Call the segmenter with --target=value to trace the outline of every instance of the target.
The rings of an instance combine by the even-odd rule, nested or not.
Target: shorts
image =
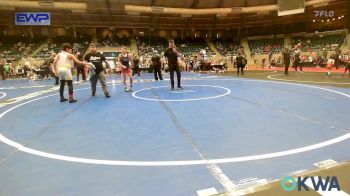
[[[121,72],[123,74],[132,74],[132,69],[131,68],[123,69],[122,67]]]
[[[71,69],[69,68],[59,68],[58,72],[59,80],[73,80],[72,73],[71,74]]]

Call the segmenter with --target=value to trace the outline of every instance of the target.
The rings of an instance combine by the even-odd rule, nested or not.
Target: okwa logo
[[[307,176],[303,177],[298,177],[297,180],[295,178],[291,177],[285,177],[282,181],[282,188],[286,191],[292,191],[296,189],[297,187],[297,191],[309,191],[310,188],[316,191],[322,190],[323,191],[333,191],[336,189],[337,191],[341,191],[341,190],[337,177],[333,176],[328,176],[324,179],[323,180],[321,176]]]

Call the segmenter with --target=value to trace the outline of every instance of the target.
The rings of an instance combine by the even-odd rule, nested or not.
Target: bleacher
[[[61,47],[63,43],[68,43],[72,44],[73,48],[73,51],[78,51],[78,50],[83,54],[84,54],[91,40],[91,38],[89,37],[81,37],[74,39],[76,38],[65,36],[59,36],[61,37],[57,37],[48,40],[46,45],[43,49],[33,56],[35,58],[48,58],[50,57],[52,53],[57,53],[61,51],[62,49],[62,47]]]
[[[115,37],[116,38],[104,37],[106,38],[98,39],[98,42],[97,47],[116,47],[129,46],[130,44],[130,38],[124,37],[123,38]]]
[[[266,54],[270,52],[271,50],[275,53],[280,52],[283,50],[284,46],[284,39],[282,38],[279,38],[275,39],[270,39],[252,40],[248,40],[249,47],[251,51],[252,54]]]
[[[218,50],[221,54],[221,55],[226,56],[228,56],[237,55],[239,51],[240,52],[243,54],[244,54],[244,50],[243,46],[242,46],[240,41],[235,41],[231,39],[218,38],[218,39],[213,40],[213,42]]]
[[[292,37],[292,46],[294,46],[298,44],[301,45],[301,46],[302,51],[307,51],[310,49],[314,51],[327,50],[334,50],[339,48],[346,38],[347,37],[343,34],[335,34],[331,35],[322,35],[311,37],[297,36],[299,37]]]
[[[39,44],[42,40],[42,38],[34,38],[34,39],[27,37],[21,36],[23,37],[13,36],[5,36],[0,39],[5,41],[0,43],[0,58],[6,59],[9,60],[18,60],[29,55],[37,48]]]
[[[175,40],[176,46],[180,49],[181,53],[185,55],[186,56],[195,56],[203,50],[205,50],[207,56],[211,56],[216,54],[212,51],[206,42],[204,38],[193,38],[187,37],[189,38],[180,39],[182,38],[176,38]]]
[[[156,53],[160,53],[162,52],[167,48],[168,44],[168,42],[166,38],[160,37],[151,37],[153,38],[145,37],[139,37],[141,38],[137,38],[137,44],[139,53],[141,56],[148,57],[152,56],[156,51]]]

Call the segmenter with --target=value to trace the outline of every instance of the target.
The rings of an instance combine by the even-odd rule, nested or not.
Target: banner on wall
[[[51,25],[51,14],[48,12],[17,12],[15,15],[15,25],[21,25],[34,26]]]

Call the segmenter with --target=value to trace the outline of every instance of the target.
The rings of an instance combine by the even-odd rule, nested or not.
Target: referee
[[[164,55],[166,58],[168,62],[169,71],[170,73],[171,87],[171,91],[175,90],[174,87],[174,73],[176,70],[177,78],[177,85],[178,89],[183,90],[183,89],[181,86],[181,73],[177,58],[180,56],[181,56],[181,54],[179,50],[175,45],[174,40],[170,40],[169,43],[169,48],[168,48],[164,51]]]
[[[288,71],[290,64],[290,54],[289,49],[285,48],[282,54],[283,58],[283,62],[285,67],[285,75],[288,75]]]

